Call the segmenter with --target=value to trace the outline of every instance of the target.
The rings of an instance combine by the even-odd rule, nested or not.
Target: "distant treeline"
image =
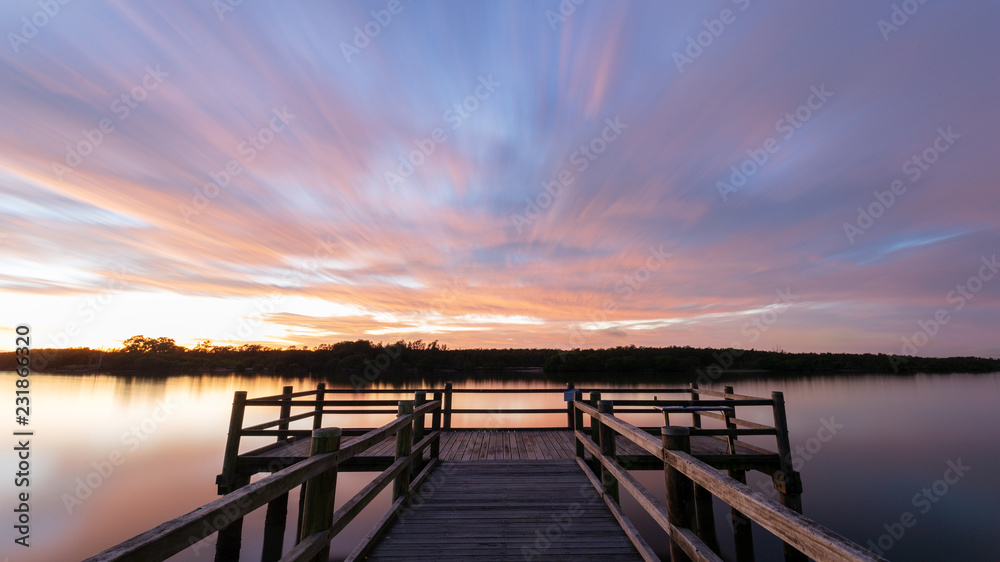
[[[1000,371],[1000,360],[974,357],[931,358],[877,354],[811,353],[682,347],[646,347],[624,346],[611,348],[564,351],[555,349],[449,349],[437,342],[401,341],[386,345],[365,340],[320,345],[314,348],[269,348],[261,345],[217,346],[207,340],[190,349],[178,345],[170,338],[149,338],[139,335],[126,340],[122,349],[98,350],[87,348],[55,349],[35,349],[31,351],[31,369],[37,371],[146,371],[150,370],[195,371],[305,371],[319,375],[350,374],[378,375],[382,373],[432,372],[436,370],[495,371],[542,368],[547,374],[603,372],[638,373],[690,373],[719,371],[939,373]],[[17,366],[14,352],[0,353],[0,370],[14,370]]]

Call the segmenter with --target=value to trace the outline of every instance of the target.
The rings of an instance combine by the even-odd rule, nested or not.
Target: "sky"
[[[984,2],[848,1],[833,3],[767,3],[757,0],[686,2],[418,2],[381,0],[370,2],[42,2],[4,1],[0,16],[0,272],[0,349],[13,349],[16,325],[29,324],[37,347],[117,347],[129,336],[169,337],[188,347],[200,342],[309,346],[346,340],[436,340],[451,347],[591,347],[684,345],[796,351],[1000,356],[996,319],[1000,318],[1000,194],[998,190],[1000,5]]]

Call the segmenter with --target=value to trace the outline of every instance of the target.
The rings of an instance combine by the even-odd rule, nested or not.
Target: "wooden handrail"
[[[277,420],[267,422],[247,427],[241,429],[244,432],[251,430],[265,429],[276,426],[311,417],[315,415],[315,411],[311,411],[299,414],[292,416],[277,419]],[[335,413],[331,411],[330,413]]]
[[[431,401],[415,409],[412,414],[399,417],[379,428],[371,430],[335,452],[316,455],[266,476],[260,480],[242,487],[192,511],[149,530],[89,558],[86,562],[123,561],[145,562],[151,560],[163,560],[189,547],[275,499],[307,481],[336,467],[341,463],[358,455],[412,423],[415,416],[426,414],[440,408],[440,401]],[[435,431],[428,434],[414,449],[414,453],[406,458],[402,465],[407,465],[434,441],[440,438],[440,432]]]
[[[759,400],[759,397],[723,392],[697,388],[698,389],[692,389],[699,394],[703,394],[725,398],[739,400]],[[686,390],[690,392],[691,388]]]
[[[708,548],[701,539],[687,529],[681,529],[670,523],[665,504],[654,496],[618,463],[614,460],[601,455],[600,448],[581,432],[576,432],[576,436],[593,455],[601,461],[602,465],[608,468],[636,501],[668,535],[676,537],[687,546],[686,550],[693,560],[700,562],[722,562],[721,558]],[[603,492],[598,477],[582,459],[576,460],[599,493]]]
[[[397,404],[399,400],[384,399],[386,400],[316,400],[302,400],[298,401],[292,400],[290,403],[291,407],[315,407],[319,405],[326,406],[359,406],[363,405],[368,406],[393,406]],[[252,403],[248,401],[247,406],[282,406],[288,402],[280,398],[275,399],[257,400]]]
[[[485,409],[480,408],[468,409],[456,409],[450,410],[454,414],[503,414],[526,413],[558,413],[565,414],[567,409],[561,408],[557,409],[547,408],[503,409],[499,408]]]
[[[663,461],[665,465],[678,471],[693,482],[724,502],[747,516],[780,539],[810,557],[826,561],[878,561],[883,559],[851,541],[793,510],[788,508],[724,474],[688,453],[665,449],[663,444],[641,429],[610,414],[602,413],[578,400],[575,407],[597,420],[601,425],[611,428],[617,433]],[[658,502],[652,501],[636,487],[630,475],[613,459],[601,454],[601,449],[581,431],[575,431],[574,436],[630,493],[662,527],[664,522],[658,514]],[[669,529],[664,529],[674,537],[679,530],[668,521]],[[691,554],[698,549],[683,548],[694,559],[701,559]],[[581,467],[586,464],[580,459]]]
[[[663,450],[664,462],[710,492],[725,503],[736,508],[776,536],[816,560],[832,561],[879,561],[883,559],[849,540],[726,475],[720,473],[709,465],[686,453]]]
[[[650,406],[654,405],[673,406],[689,406],[693,407],[706,406],[773,406],[773,401],[770,399],[756,398],[745,398],[747,399],[729,400],[692,400],[688,399],[668,400],[659,399],[653,400],[627,399],[617,400],[613,400],[616,406]]]
[[[756,429],[774,429],[774,427],[734,417],[730,417],[728,420],[736,425]],[[727,421],[724,415],[712,413],[702,413],[701,416],[719,420],[722,421]]]
[[[257,401],[264,400],[269,400],[285,398],[294,398],[313,395],[317,395],[317,390],[309,390],[307,391],[302,391],[296,392],[289,394],[280,394],[268,396],[254,398],[252,399],[248,399],[248,403],[253,403]]]

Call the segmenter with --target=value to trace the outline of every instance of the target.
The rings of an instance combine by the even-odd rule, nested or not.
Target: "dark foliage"
[[[178,346],[172,339],[135,336],[124,342],[124,348],[107,351],[84,348],[31,350],[31,368],[36,371],[128,371],[143,370],[210,371],[299,371],[326,376],[342,373],[399,373],[450,370],[471,371],[480,370],[493,371],[535,369],[541,367],[546,374],[612,372],[623,373],[692,373],[701,371],[836,372],[940,373],[1000,371],[1000,359],[968,357],[931,358],[877,354],[813,353],[682,347],[622,347],[565,351],[550,349],[449,349],[435,341],[430,343],[400,341],[387,345],[366,340],[347,341],[307,348],[278,349],[252,344],[237,346],[216,346],[206,341],[191,349]],[[12,370],[16,367],[14,352],[0,353],[0,370]]]

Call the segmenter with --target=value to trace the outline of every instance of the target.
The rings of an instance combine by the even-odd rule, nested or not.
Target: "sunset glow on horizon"
[[[841,352],[1000,357],[996,327],[1000,312],[1000,200],[997,5],[967,1],[922,4],[902,22],[888,1],[774,5],[755,1],[598,3],[544,2],[272,2],[68,3],[42,19],[38,2],[17,0],[0,6],[0,27],[7,41],[0,51],[0,332],[30,323],[35,347],[119,347],[129,336],[169,337],[190,348],[197,343],[313,346],[345,340],[436,340],[453,348],[573,348],[680,345]],[[0,339],[0,350],[13,350],[13,335]]]

